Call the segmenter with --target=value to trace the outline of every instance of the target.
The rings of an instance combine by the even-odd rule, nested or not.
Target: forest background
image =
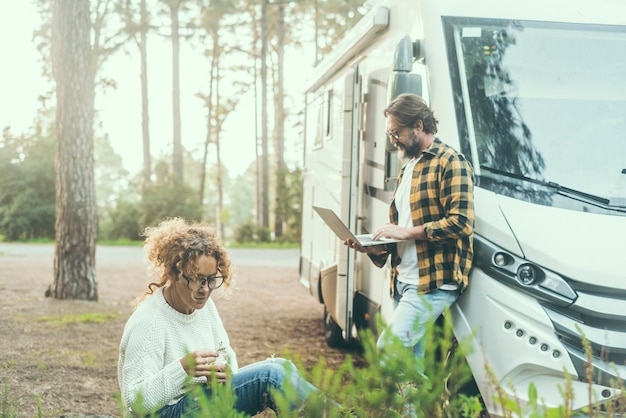
[[[256,241],[299,242],[303,107],[306,74],[331,50],[333,45],[372,5],[361,0],[338,2],[330,0],[272,0],[89,0],[91,66],[94,93],[93,160],[98,240],[140,239],[138,232],[166,217],[178,216],[212,223],[227,241],[247,242]],[[55,159],[58,167],[58,130],[54,130],[57,105],[53,73],[52,0],[33,1],[32,42],[37,48],[41,77],[31,83],[43,86],[31,108],[32,125],[15,127],[0,116],[0,235],[5,241],[55,239],[55,215],[59,203],[55,191]],[[24,98],[5,94],[2,102],[20,103]],[[10,33],[4,33],[2,44],[14,42]],[[231,161],[224,162],[225,151],[230,149]],[[248,128],[240,134],[236,128],[243,124]],[[12,19],[5,12],[3,20]],[[31,77],[26,71],[20,77]]]

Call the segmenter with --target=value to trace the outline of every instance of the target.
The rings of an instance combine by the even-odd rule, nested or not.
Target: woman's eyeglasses
[[[224,282],[224,278],[221,274],[217,274],[213,276],[193,279],[183,274],[181,275],[187,282],[189,289],[193,291],[197,291],[207,285],[209,289],[212,290],[219,288]]]

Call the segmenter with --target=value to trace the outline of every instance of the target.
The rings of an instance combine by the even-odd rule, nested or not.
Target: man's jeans
[[[231,385],[237,398],[235,408],[239,411],[252,416],[268,407],[273,409],[277,408],[269,392],[272,388],[282,392],[288,380],[290,381],[290,386],[296,390],[299,395],[299,400],[303,403],[311,393],[317,390],[313,385],[300,377],[295,366],[291,361],[280,358],[272,358],[240,368],[232,377]],[[159,410],[158,414],[159,418],[178,418],[184,413],[193,410],[195,402],[191,399],[191,395],[187,395],[176,404],[167,406]]]
[[[425,334],[427,323],[442,314],[446,308],[451,306],[460,294],[459,290],[438,290],[425,294],[418,294],[416,285],[407,284],[397,280],[394,298],[394,311],[388,325],[391,333],[399,338],[406,347],[412,347],[414,356],[420,359],[424,357],[424,348],[421,340]],[[384,347],[385,337],[385,330],[376,342],[379,350]]]

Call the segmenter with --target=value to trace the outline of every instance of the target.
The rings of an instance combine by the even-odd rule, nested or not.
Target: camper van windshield
[[[626,203],[626,53],[626,27],[612,27],[513,21],[445,18],[446,37],[453,81],[457,97],[457,117],[463,152],[470,155],[475,166],[480,186],[534,202],[580,210],[605,211],[625,214]]]

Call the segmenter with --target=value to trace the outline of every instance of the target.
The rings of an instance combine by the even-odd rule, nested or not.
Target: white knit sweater
[[[187,315],[174,310],[167,304],[161,287],[142,302],[132,314],[126,324],[119,348],[118,379],[123,401],[128,408],[134,404],[138,393],[142,394],[144,407],[149,410],[157,406],[176,403],[185,393],[185,384],[188,377],[179,361],[190,352],[197,350],[217,351],[220,346],[226,349],[227,362],[232,372],[237,372],[238,366],[236,356],[232,348],[220,317],[213,302],[210,298],[203,308]],[[193,379],[198,382],[206,381],[205,377]]]

